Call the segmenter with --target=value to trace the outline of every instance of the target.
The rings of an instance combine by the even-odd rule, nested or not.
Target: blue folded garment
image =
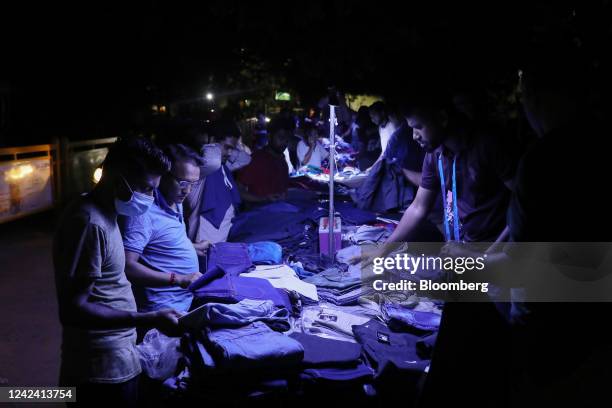
[[[248,252],[251,262],[257,265],[260,264],[267,264],[269,265],[282,263],[282,248],[278,243],[267,241],[262,241],[253,243],[247,245]]]
[[[381,310],[383,317],[391,329],[402,329],[407,327],[405,326],[413,327],[421,330],[432,331],[437,331],[440,325],[441,316],[435,313],[415,311],[390,302],[386,302],[382,305]]]
[[[178,320],[183,324],[188,324],[189,327],[200,329],[205,326],[212,327],[240,327],[256,321],[262,321],[273,329],[279,331],[288,331],[291,326],[289,320],[289,311],[283,307],[279,308],[274,306],[272,300],[262,300],[244,299],[235,304],[208,303],[192,311],[187,315]]]
[[[273,368],[297,366],[303,360],[304,350],[301,344],[295,340],[285,335],[272,330],[262,322],[255,322],[239,328],[223,328],[219,329],[207,328],[203,331],[216,364],[220,368],[235,370],[244,370],[260,368]]]
[[[303,344],[304,352],[303,366],[308,368],[321,367],[330,367],[334,368],[349,367],[354,367],[360,363],[361,351],[361,346],[357,344],[348,342],[324,338],[318,336],[295,332],[288,336]]]

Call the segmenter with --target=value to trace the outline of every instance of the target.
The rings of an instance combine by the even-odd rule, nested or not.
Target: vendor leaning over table
[[[404,109],[407,124],[413,129],[413,137],[427,153],[424,159],[421,182],[414,200],[402,217],[399,224],[386,242],[414,241],[416,231],[438,199],[442,200],[445,220],[443,231],[447,242],[489,242],[507,239],[506,216],[518,159],[517,145],[504,135],[482,131],[479,126],[451,108],[445,97],[430,95],[416,98],[414,103]],[[437,406],[441,389],[453,394],[462,394],[465,383],[456,379],[464,378],[477,382],[484,391],[477,397],[488,402],[497,397],[505,365],[502,361],[490,362],[487,356],[497,354],[496,349],[508,347],[509,329],[491,302],[469,303],[450,302],[445,305],[436,352],[432,362],[424,399],[431,402],[431,406]],[[446,246],[447,255],[452,255],[453,246]],[[474,397],[467,396],[466,404],[474,402]],[[377,256],[383,256],[388,249],[383,248]]]

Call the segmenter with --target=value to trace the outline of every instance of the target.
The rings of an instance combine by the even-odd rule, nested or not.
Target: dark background
[[[411,83],[427,78],[448,89],[468,88],[483,91],[493,110],[507,102],[508,90],[515,86],[518,68],[532,46],[562,41],[582,49],[596,71],[597,87],[604,101],[610,86],[602,73],[609,71],[612,30],[612,3],[608,0],[563,2],[555,1],[435,2],[429,1],[221,1],[202,2],[196,7],[164,0],[112,5],[107,2],[84,6],[26,5],[0,13],[3,44],[0,86],[4,113],[0,125],[0,146],[46,143],[54,137],[81,139],[115,136],[144,127],[150,120],[151,105],[201,99],[207,89],[238,99],[251,99],[258,105],[276,89],[291,91],[294,105],[311,106],[331,83],[348,92],[402,96]]]

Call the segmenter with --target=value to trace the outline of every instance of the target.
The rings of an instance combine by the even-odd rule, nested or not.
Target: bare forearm
[[[153,270],[137,262],[126,262],[126,274],[131,283],[142,286],[153,287],[164,287],[171,286],[170,281],[170,274]]]
[[[422,173],[406,169],[402,169],[402,171],[405,177],[409,182],[415,186],[419,186],[421,182],[421,179]]]
[[[150,327],[155,317],[155,312],[143,313],[119,310],[108,306],[93,303],[86,301],[81,303],[65,305],[61,314],[62,318],[62,323],[71,326],[79,327],[87,329],[118,329],[136,327]]]
[[[415,205],[411,205],[405,212],[401,218],[400,222],[386,242],[400,242],[404,240],[415,230],[418,225],[425,217],[425,213],[422,209]]]

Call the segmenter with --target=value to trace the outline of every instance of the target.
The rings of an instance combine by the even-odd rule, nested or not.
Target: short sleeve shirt
[[[125,257],[121,236],[114,211],[105,209],[96,202],[90,194],[81,197],[67,208],[55,236],[53,253],[57,294],[60,303],[72,296],[71,287],[75,281],[85,279],[94,281],[89,302],[127,312],[136,312],[136,305],[130,283],[127,279],[124,271]],[[135,348],[136,332],[134,328],[118,329],[87,329],[63,325],[61,378],[63,382],[75,384],[84,382],[113,383],[125,382],[139,374],[141,370],[139,359]]]
[[[509,205],[510,191],[504,183],[512,180],[515,174],[518,158],[518,146],[506,135],[498,136],[475,130],[467,137],[467,147],[456,155],[443,146],[426,154],[423,164],[421,187],[437,192],[441,190],[441,184],[438,166],[438,158],[442,158],[442,164],[446,186],[444,194],[451,200],[453,160],[456,164],[457,204],[460,222],[461,239],[470,242],[494,241],[503,230],[506,224],[506,213]]]

